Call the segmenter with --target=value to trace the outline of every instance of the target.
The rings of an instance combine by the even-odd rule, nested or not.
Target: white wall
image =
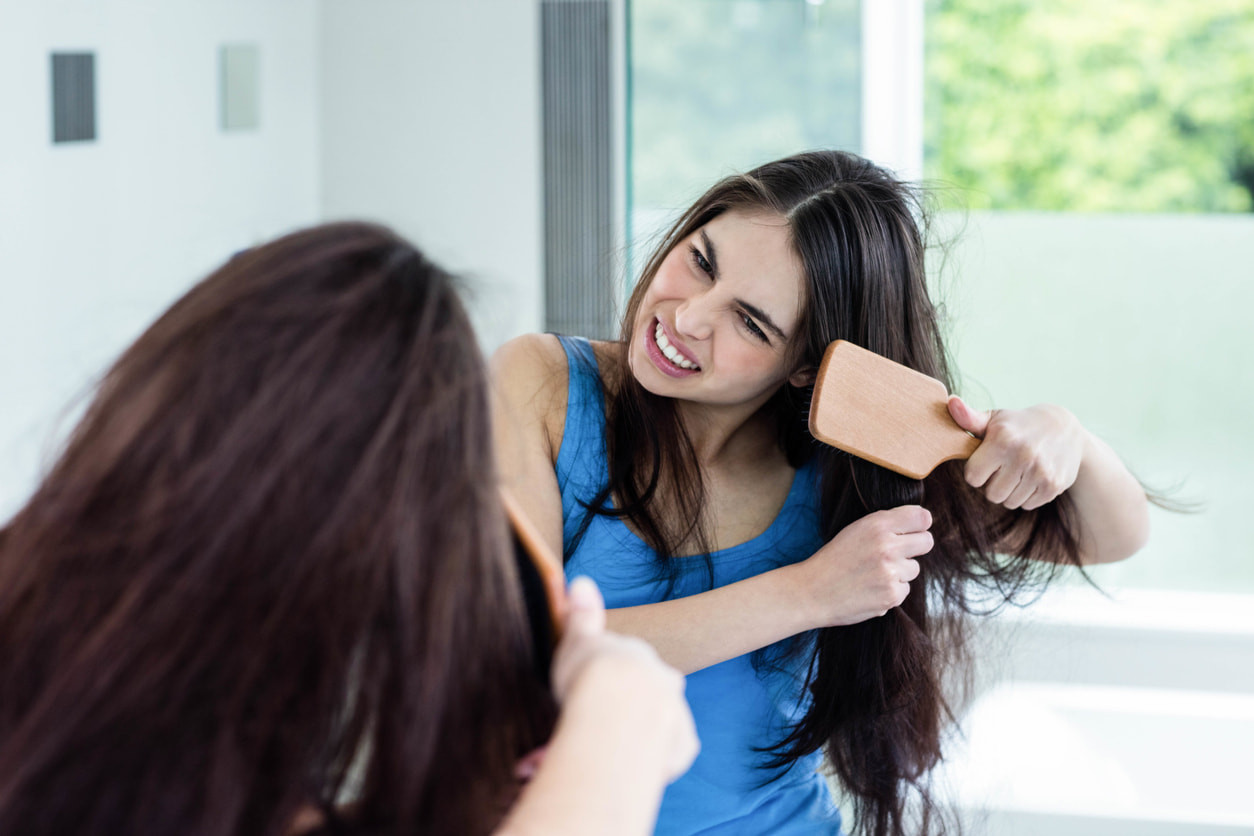
[[[0,0],[0,520],[24,501],[50,451],[54,425],[70,403],[163,308],[216,263],[252,242],[318,219],[318,9],[314,0]],[[97,142],[51,145],[50,51],[83,50],[96,52]],[[218,46],[226,42],[250,42],[260,46],[261,127],[257,132],[224,134],[218,130]]]
[[[0,0],[0,521],[18,508],[76,413],[67,408],[165,306],[232,252],[292,228],[327,219],[357,217],[386,222],[469,280],[472,313],[486,349],[542,323],[542,279],[538,2],[520,0]],[[50,51],[81,50],[96,52],[98,140],[92,143],[51,145]],[[242,41],[260,47],[261,128],[254,132],[220,132],[218,47]]]
[[[475,292],[471,307],[483,345],[490,350],[509,337],[539,328],[542,320],[542,227],[539,16],[536,0],[323,0],[323,152],[321,169],[326,217],[365,217],[385,222],[420,245],[440,263],[467,276]]]

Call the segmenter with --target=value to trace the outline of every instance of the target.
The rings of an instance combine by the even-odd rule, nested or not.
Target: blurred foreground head
[[[525,615],[493,476],[483,360],[450,278],[410,245],[380,226],[344,223],[303,230],[238,255],[192,289],[150,327],[111,369],[61,457],[25,507],[0,532],[0,834],[281,834],[299,808],[350,801],[353,832],[474,833],[488,831],[502,813],[515,759],[547,735],[550,699],[532,673]]]

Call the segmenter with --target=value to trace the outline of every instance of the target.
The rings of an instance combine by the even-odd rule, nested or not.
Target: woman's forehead
[[[794,250],[790,226],[785,218],[777,214],[761,211],[730,210],[719,215],[697,230],[695,234],[700,239],[704,232],[717,246],[721,255],[726,254],[729,261],[735,260],[735,265],[727,265],[728,271],[734,267],[741,271],[751,270],[755,273],[769,275],[800,271],[801,263]]]
[[[804,291],[804,267],[793,246],[791,229],[786,219],[774,212],[731,210],[716,217],[694,233],[693,243],[714,248],[719,278],[736,286],[738,294],[745,295],[747,300],[769,311],[778,323],[787,318],[789,323],[795,322],[800,313]]]

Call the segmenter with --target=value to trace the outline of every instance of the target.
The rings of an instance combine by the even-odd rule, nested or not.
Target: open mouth
[[[653,336],[656,347],[665,360],[677,369],[687,371],[699,371],[700,367],[693,363],[671,344],[664,331],[663,325],[660,320],[655,320],[655,327]]]

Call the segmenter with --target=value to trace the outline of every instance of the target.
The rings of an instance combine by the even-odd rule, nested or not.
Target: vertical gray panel
[[[542,0],[542,83],[544,148],[545,330],[603,338],[615,335],[614,309],[612,181],[610,0]]]
[[[53,144],[96,140],[96,119],[94,53],[51,53],[52,88]]]

